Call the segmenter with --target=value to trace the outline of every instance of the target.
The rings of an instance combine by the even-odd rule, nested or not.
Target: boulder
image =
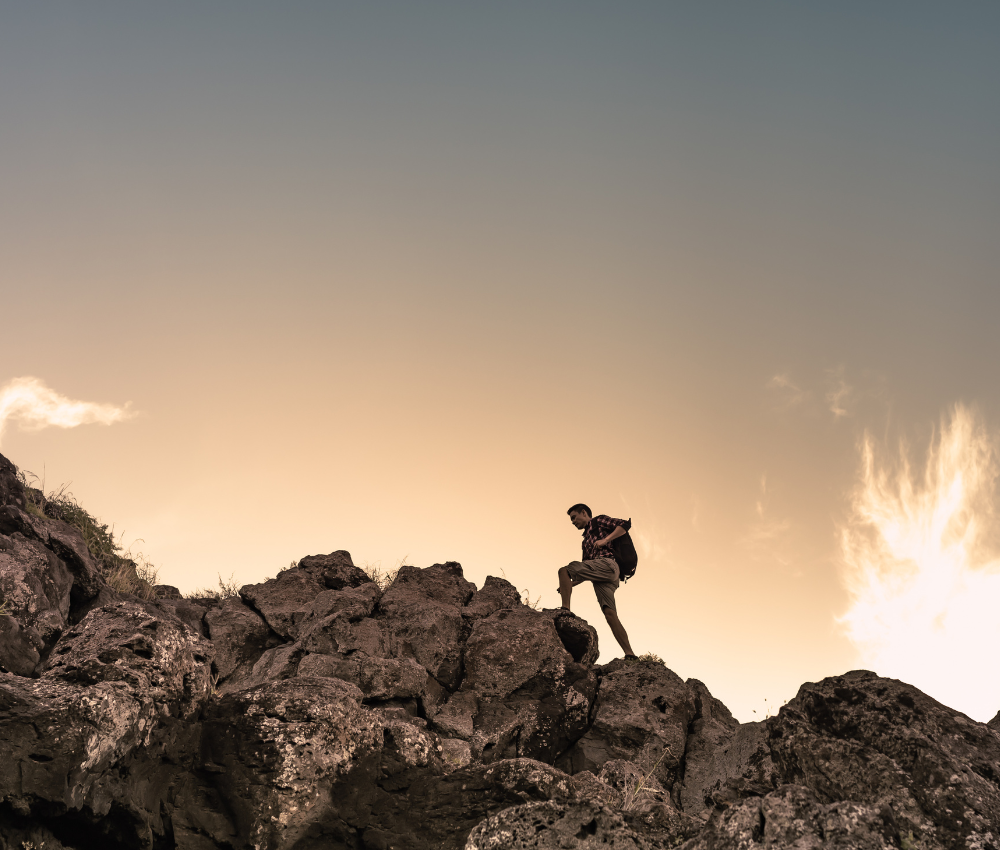
[[[308,573],[327,589],[336,590],[361,587],[367,584],[374,584],[370,576],[353,564],[350,554],[342,549],[326,555],[307,556],[297,563],[297,568]]]
[[[4,456],[0,454],[0,507],[11,505],[24,510],[26,506],[24,489],[18,477],[18,471],[16,466]]]
[[[38,649],[50,647],[66,627],[70,613],[70,596],[74,578],[63,562],[37,540],[28,540],[18,532],[9,537],[0,536],[0,594],[5,612],[16,619],[21,629],[30,630],[37,636],[39,643]]]
[[[722,702],[714,698],[703,683],[690,678],[686,683],[694,695],[694,717],[690,727],[684,757],[684,778],[680,793],[680,806],[686,813],[702,815],[707,819],[715,805],[711,793],[718,790],[724,780],[725,768],[715,762],[740,725]]]
[[[471,619],[477,619],[488,616],[500,610],[516,608],[522,605],[521,597],[514,585],[502,578],[488,576],[482,589],[476,591],[469,602],[461,610],[462,615]]]
[[[195,634],[177,619],[157,610],[154,606],[134,601],[122,601],[93,610],[61,636],[42,668],[42,679],[90,686],[102,682],[120,682],[125,684],[143,704],[152,704],[157,712],[183,718],[191,717],[199,712],[211,693],[210,667],[213,651],[211,644]]]
[[[375,658],[356,653],[347,659],[320,654],[307,654],[298,665],[297,675],[301,677],[324,677],[338,679],[356,685],[367,700],[391,700],[423,697],[428,676],[426,669],[411,659],[395,659]]]
[[[215,649],[214,665],[219,681],[225,682],[239,667],[252,666],[266,649],[272,648],[277,639],[263,619],[254,611],[245,605],[239,597],[230,597],[208,610],[204,616],[209,638]]]
[[[318,595],[327,589],[310,571],[293,568],[279,573],[277,577],[258,584],[246,585],[240,589],[239,594],[244,603],[261,615],[271,629],[285,640],[295,640],[299,635],[301,625],[312,616],[313,605]]]
[[[543,612],[552,617],[557,632],[565,648],[576,662],[587,665],[594,665],[599,655],[598,636],[595,628],[581,618],[560,608]]]
[[[1000,842],[1000,738],[991,728],[941,704],[909,685],[865,671],[856,671],[801,686],[797,696],[766,722],[771,754],[782,781],[807,787],[823,805],[844,801],[868,805],[876,811],[891,810],[900,835],[916,835],[929,847],[985,847]]]
[[[346,846],[357,826],[367,822],[383,738],[383,725],[377,716],[361,706],[362,693],[352,685],[328,678],[293,678],[226,695],[211,704],[205,714],[203,743],[208,765],[215,772],[215,784],[231,811],[244,845],[269,850],[291,848],[307,835],[330,843],[324,846]]]
[[[612,847],[616,850],[646,850],[649,846],[642,837],[631,829],[619,812],[597,802],[587,801],[576,803],[546,802],[529,803],[509,808],[491,816],[472,830],[465,846],[467,850],[560,850],[567,847],[582,850]]]
[[[450,689],[457,687],[461,677],[461,640],[463,636],[463,618],[459,610],[472,598],[475,586],[464,579],[461,566],[453,562],[422,569],[410,566],[401,567],[392,584],[381,598],[377,611],[388,639],[389,654],[398,658],[413,658],[443,685]]]
[[[718,810],[705,828],[695,837],[683,845],[683,850],[741,850],[745,848],[793,848],[797,850],[895,850],[901,846],[910,850],[966,846],[988,846],[942,844],[916,836],[912,832],[900,835],[891,809],[885,806],[848,801],[824,803],[811,791],[801,786],[785,785],[763,797],[750,798],[733,807]]]
[[[651,661],[626,662],[617,659],[602,668],[592,723],[589,729],[557,763],[573,773],[583,770],[597,771],[610,759],[651,762],[654,776],[671,792],[680,775],[688,728],[695,715],[694,693],[678,676],[659,662]]]

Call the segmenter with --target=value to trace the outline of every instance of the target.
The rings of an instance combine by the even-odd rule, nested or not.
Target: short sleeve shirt
[[[613,518],[603,515],[599,515],[592,518],[583,531],[582,554],[582,560],[586,561],[601,558],[614,558],[614,552],[610,545],[602,547],[596,546],[596,541],[605,538],[618,527],[626,527],[626,521],[621,519]]]

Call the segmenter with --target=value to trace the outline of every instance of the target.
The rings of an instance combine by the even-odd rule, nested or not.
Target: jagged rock
[[[307,557],[269,582],[246,586],[240,599],[185,599],[164,585],[153,603],[109,591],[80,536],[59,520],[26,513],[0,457],[0,655],[0,714],[0,850],[43,841],[54,849],[260,850],[456,850],[468,848],[624,847],[700,850],[802,850],[823,847],[987,850],[1000,845],[1000,717],[980,725],[903,684],[859,671],[806,686],[774,719],[742,725],[696,679],[686,682],[653,661],[596,666],[597,634],[585,621],[561,611],[537,611],[521,603],[513,585],[491,577],[478,592],[455,563],[403,568],[385,595],[342,551]]]
[[[41,657],[42,642],[38,636],[23,629],[14,617],[7,615],[0,615],[0,672],[7,672],[29,677],[34,671]]]
[[[482,589],[476,591],[469,603],[460,610],[463,616],[473,619],[486,617],[500,610],[515,608],[522,604],[520,595],[515,587],[509,582],[502,578],[488,576]]]
[[[136,698],[154,705],[157,711],[177,717],[190,717],[201,709],[211,692],[210,665],[213,652],[211,644],[197,636],[180,621],[149,605],[133,601],[123,601],[90,611],[85,618],[62,635],[43,667],[42,679],[85,685],[107,682],[122,682],[135,691]]]
[[[683,810],[691,814],[702,814],[707,819],[715,805],[711,794],[720,789],[727,775],[726,766],[716,763],[740,725],[721,701],[713,697],[703,683],[690,678],[686,683],[694,693],[695,712],[686,744],[684,778],[680,791],[680,803]]]
[[[239,668],[224,682],[218,685],[218,693],[223,694],[230,694],[250,688],[258,687],[270,682],[293,678],[297,675],[299,663],[306,652],[299,643],[291,644],[286,643],[263,652],[252,666],[244,665]]]
[[[605,848],[610,846],[616,850],[647,850],[652,846],[629,827],[620,813],[598,803],[588,801],[572,804],[553,802],[530,803],[506,809],[492,816],[472,830],[466,844],[466,850],[560,850],[564,848]]]
[[[20,629],[33,631],[40,641],[38,649],[51,646],[66,627],[70,612],[70,595],[74,578],[63,562],[36,540],[29,540],[17,532],[9,537],[0,536],[0,599],[7,614],[17,618]]]
[[[912,836],[900,836],[890,807],[847,801],[824,804],[809,789],[794,785],[785,785],[763,797],[751,798],[729,809],[719,811],[700,834],[682,845],[681,850],[737,850],[755,847],[806,850],[888,850],[901,846],[915,850],[967,845],[941,844]]]
[[[458,685],[461,672],[461,639],[463,631],[463,620],[460,610],[472,596],[476,587],[465,579],[460,564],[451,562],[442,565],[438,564],[422,570],[411,566],[403,566],[379,602],[378,611],[388,637],[390,655],[399,658],[412,658],[421,664],[445,687],[452,688]]]
[[[901,835],[912,833],[932,847],[984,847],[1000,844],[1000,740],[994,731],[941,704],[911,686],[864,671],[855,671],[801,686],[797,696],[766,722],[771,753],[783,781],[808,787],[823,804],[851,801],[892,809]]]
[[[302,626],[300,642],[306,651],[337,656],[346,656],[355,653],[361,653],[373,657],[385,657],[389,651],[389,642],[381,623],[362,614],[352,617],[349,611],[334,613],[320,620]]]
[[[990,721],[988,721],[987,726],[995,731],[1000,732],[1000,710]]]
[[[680,772],[689,725],[695,714],[694,696],[691,689],[674,673],[656,661],[640,661],[632,663],[616,660],[603,667],[593,720],[589,729],[558,762],[572,773],[582,770],[598,771],[610,759],[635,760],[636,754],[642,753],[642,758],[655,764],[654,775],[668,788],[673,789]]]
[[[309,654],[304,657],[298,666],[297,675],[307,677],[326,677],[340,679],[358,687],[366,699],[385,700],[423,697],[428,677],[427,670],[411,659],[392,659],[374,658],[359,654],[353,655],[349,658],[341,658],[318,654]]]
[[[268,850],[291,848],[306,836],[347,846],[353,830],[368,820],[378,761],[383,741],[383,726],[377,715],[361,707],[362,693],[352,685],[327,678],[294,678],[227,695],[212,703],[206,713],[204,744],[210,764],[218,770],[216,785],[225,799],[246,845]]]
[[[308,572],[327,589],[336,590],[361,587],[367,584],[373,584],[372,579],[362,570],[354,565],[349,553],[344,550],[338,550],[326,555],[320,555],[308,556],[300,560],[297,565],[298,569]]]
[[[594,665],[599,655],[598,636],[595,628],[591,626],[584,620],[560,608],[552,610],[546,610],[545,613],[551,615],[557,632],[564,646],[576,662],[588,665]]]
[[[313,605],[317,596],[327,588],[309,572],[298,569],[289,569],[279,573],[277,577],[258,584],[246,585],[240,589],[239,594],[243,601],[261,615],[271,629],[284,639],[295,640],[299,635],[301,624],[311,617]]]
[[[23,510],[26,507],[24,489],[17,475],[17,467],[4,456],[0,454],[0,507],[10,505],[14,506]]]
[[[208,635],[215,649],[214,664],[219,680],[225,682],[238,668],[248,665],[252,667],[266,649],[272,648],[271,639],[272,631],[260,616],[246,605],[237,597],[229,597],[207,611],[204,617],[208,631]]]

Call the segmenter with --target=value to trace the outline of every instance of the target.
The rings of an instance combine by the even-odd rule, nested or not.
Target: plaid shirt
[[[626,521],[602,515],[598,515],[592,518],[583,531],[582,554],[582,560],[586,561],[601,558],[608,558],[615,559],[613,548],[609,545],[602,547],[596,546],[596,541],[604,538],[614,531],[616,527],[626,527]]]

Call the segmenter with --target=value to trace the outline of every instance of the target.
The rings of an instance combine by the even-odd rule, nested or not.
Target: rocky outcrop
[[[534,848],[685,848],[689,850],[752,850],[770,848],[1000,848],[1000,722],[976,723],[905,684],[859,670],[806,685],[774,718],[742,725],[698,680],[683,680],[655,659],[597,665],[597,632],[574,614],[530,609],[508,582],[492,576],[477,590],[457,563],[402,568],[389,587],[380,587],[342,551],[303,558],[298,564],[229,598],[186,599],[169,587],[152,603],[109,590],[80,535],[58,520],[29,513],[14,467],[0,462],[0,848],[188,850],[396,850]]]

